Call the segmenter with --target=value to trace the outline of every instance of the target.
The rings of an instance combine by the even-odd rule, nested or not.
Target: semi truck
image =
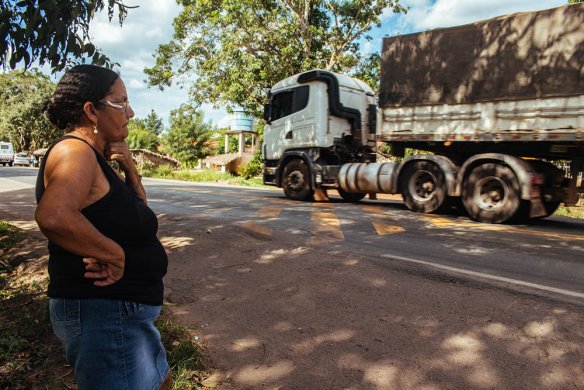
[[[583,191],[582,176],[584,169],[584,4],[574,4],[547,10],[513,14],[465,25],[385,38],[382,46],[379,90],[377,94],[364,82],[347,75],[316,69],[291,76],[273,85],[264,108],[265,124],[262,147],[264,184],[281,187],[288,199],[311,200],[316,191],[336,190],[345,201],[358,202],[368,194],[400,194],[409,210],[424,213],[439,213],[462,206],[473,220],[488,223],[520,222],[553,214],[560,204],[574,205]],[[380,145],[387,145],[394,159],[378,159]]]

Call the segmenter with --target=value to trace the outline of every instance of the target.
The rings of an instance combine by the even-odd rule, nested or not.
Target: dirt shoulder
[[[317,247],[303,247],[288,235],[263,236],[238,225],[215,226],[212,219],[164,216],[161,220],[160,235],[170,254],[166,299],[172,304],[177,320],[193,329],[205,345],[216,369],[214,380],[220,389],[469,389],[495,388],[534,389],[584,388],[584,307],[447,277],[430,277],[421,270],[392,267],[342,251],[333,252]]]

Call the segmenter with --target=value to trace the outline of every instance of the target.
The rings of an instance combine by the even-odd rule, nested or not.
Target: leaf
[[[71,60],[82,59],[85,53],[80,44],[70,39],[71,35],[76,36],[78,32],[89,41],[88,30],[90,22],[97,11],[103,8],[105,0],[78,1],[74,0],[60,0],[58,1],[18,1],[5,8],[3,1],[0,10],[0,31],[2,38],[0,46],[1,51],[0,58],[1,64],[8,60],[10,68],[14,69],[18,63],[24,63],[26,68],[37,59],[41,65],[48,62],[54,71],[63,69]],[[107,0],[113,13],[115,3],[120,15],[121,24],[130,8],[118,0]],[[18,48],[23,48],[28,55],[21,54],[13,55],[7,58],[7,47]],[[105,58],[100,60],[104,63],[109,59]],[[34,7],[28,4],[33,3]]]

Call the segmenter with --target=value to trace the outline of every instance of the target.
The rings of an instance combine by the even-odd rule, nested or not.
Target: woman
[[[48,291],[51,322],[55,333],[63,344],[68,362],[73,368],[79,389],[167,389],[170,382],[170,368],[154,322],[160,312],[163,296],[163,278],[167,268],[167,256],[157,236],[157,217],[146,204],[146,195],[125,139],[128,135],[128,123],[134,114],[129,104],[124,84],[117,73],[105,68],[89,65],[78,65],[66,72],[46,108],[46,115],[53,124],[67,131],[66,135],[55,142],[46,153],[39,170],[36,192],[38,206],[35,215],[38,225],[49,241],[49,284]],[[110,167],[108,161],[117,161],[123,176]]]

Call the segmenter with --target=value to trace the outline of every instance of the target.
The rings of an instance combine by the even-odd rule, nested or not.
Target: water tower
[[[245,134],[251,134],[251,153],[255,153],[256,141],[256,133],[254,130],[254,118],[243,110],[239,109],[234,111],[230,116],[229,125],[229,129],[225,135],[225,154],[229,153],[229,137],[233,135],[238,135],[239,141],[238,153],[241,155],[245,152]]]

